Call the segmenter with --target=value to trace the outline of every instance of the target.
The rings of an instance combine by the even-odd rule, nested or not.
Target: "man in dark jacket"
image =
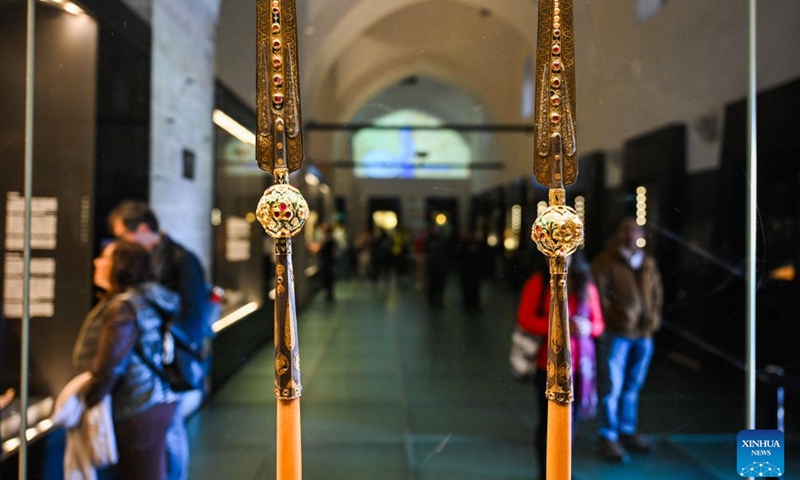
[[[153,212],[145,202],[137,201],[125,201],[118,205],[109,215],[108,220],[110,228],[115,237],[140,244],[150,252],[152,271],[155,281],[180,295],[181,309],[174,322],[193,339],[203,338],[210,339],[212,335],[208,316],[210,305],[209,289],[200,261],[194,254],[159,230],[158,220]],[[177,410],[173,421],[167,434],[167,444],[169,480],[182,480],[188,478],[189,451],[188,440],[183,421],[183,416],[196,408],[202,400],[204,392],[192,391],[182,393],[181,405]]]
[[[644,384],[653,352],[653,334],[661,327],[661,311],[663,300],[663,290],[660,275],[655,260],[643,251],[643,229],[632,219],[625,219],[620,223],[615,237],[594,260],[593,269],[602,305],[606,329],[603,339],[606,354],[607,383],[609,390],[602,400],[599,453],[611,461],[625,461],[628,455],[626,449],[644,452],[650,451],[650,444],[636,432],[638,416],[638,395]]]

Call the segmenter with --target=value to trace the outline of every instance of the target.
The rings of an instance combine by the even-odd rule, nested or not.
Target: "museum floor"
[[[507,347],[517,303],[506,287],[484,289],[484,304],[492,303],[492,312],[467,313],[461,309],[455,283],[450,284],[443,311],[431,312],[413,286],[395,282],[383,286],[354,281],[337,285],[337,301],[327,305],[321,295],[302,312],[299,325],[304,393],[302,399],[304,478],[315,480],[484,480],[537,479],[532,438],[538,394],[530,386],[513,382],[507,372]],[[577,479],[719,479],[736,477],[736,436],[742,425],[742,385],[719,385],[713,374],[694,374],[679,366],[663,351],[656,355],[640,404],[640,431],[653,441],[656,451],[647,455],[634,455],[628,464],[608,464],[595,452],[595,424],[582,423],[576,431],[573,471]],[[192,452],[191,479],[273,479],[275,475],[275,401],[272,391],[271,347],[259,351],[189,422]],[[800,472],[797,437],[787,436],[786,472]]]

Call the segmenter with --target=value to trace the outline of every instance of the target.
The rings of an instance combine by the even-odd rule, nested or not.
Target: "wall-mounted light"
[[[211,223],[213,226],[217,226],[221,225],[222,217],[221,209],[215,208],[211,210]]]
[[[256,143],[255,134],[226,114],[219,109],[213,111],[212,119],[215,124],[230,134],[244,143],[251,145],[255,145]]]
[[[581,221],[585,223],[585,198],[582,196],[575,196],[575,209],[577,214]]]
[[[67,2],[64,6],[65,11],[74,15],[78,15],[84,13],[82,9],[73,3],[71,2]],[[61,2],[57,2],[55,3],[59,3]]]
[[[255,302],[250,302],[227,315],[214,322],[212,326],[212,332],[217,333],[244,318],[259,309],[259,304]]]
[[[511,209],[511,229],[513,234],[519,234],[521,230],[522,222],[522,207],[519,205],[514,205]]]
[[[647,199],[646,195],[647,191],[644,186],[639,186],[636,190],[636,208],[636,221],[637,225],[642,226],[646,225],[647,209]],[[643,239],[640,240],[644,241]]]
[[[63,0],[41,0],[42,3],[56,7],[61,9],[71,14],[76,16],[84,14],[84,10],[74,3],[69,1]]]
[[[511,236],[504,240],[504,248],[508,251],[514,251],[518,249],[519,247],[519,242],[518,238]]]

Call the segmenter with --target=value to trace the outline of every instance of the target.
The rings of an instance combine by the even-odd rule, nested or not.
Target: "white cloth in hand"
[[[78,393],[91,378],[90,372],[84,372],[71,380],[62,390],[56,399],[52,420],[57,425],[67,429],[64,465],[65,480],[97,480],[95,468],[116,464],[118,460],[118,453],[111,409],[111,399],[108,394],[97,404],[86,410],[83,399]]]

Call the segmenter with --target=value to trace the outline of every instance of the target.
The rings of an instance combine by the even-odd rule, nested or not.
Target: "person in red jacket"
[[[601,335],[605,328],[599,294],[591,273],[591,268],[581,250],[568,257],[568,303],[575,400],[573,407],[573,428],[579,419],[595,417],[597,408],[596,365],[594,339]],[[539,421],[535,437],[535,442],[539,459],[540,478],[545,478],[546,466],[547,402],[544,397],[546,382],[547,350],[547,339],[549,324],[550,291],[548,270],[546,266],[530,276],[524,285],[518,307],[517,322],[522,329],[543,338],[537,358],[537,370],[534,376],[534,383],[539,401]]]

